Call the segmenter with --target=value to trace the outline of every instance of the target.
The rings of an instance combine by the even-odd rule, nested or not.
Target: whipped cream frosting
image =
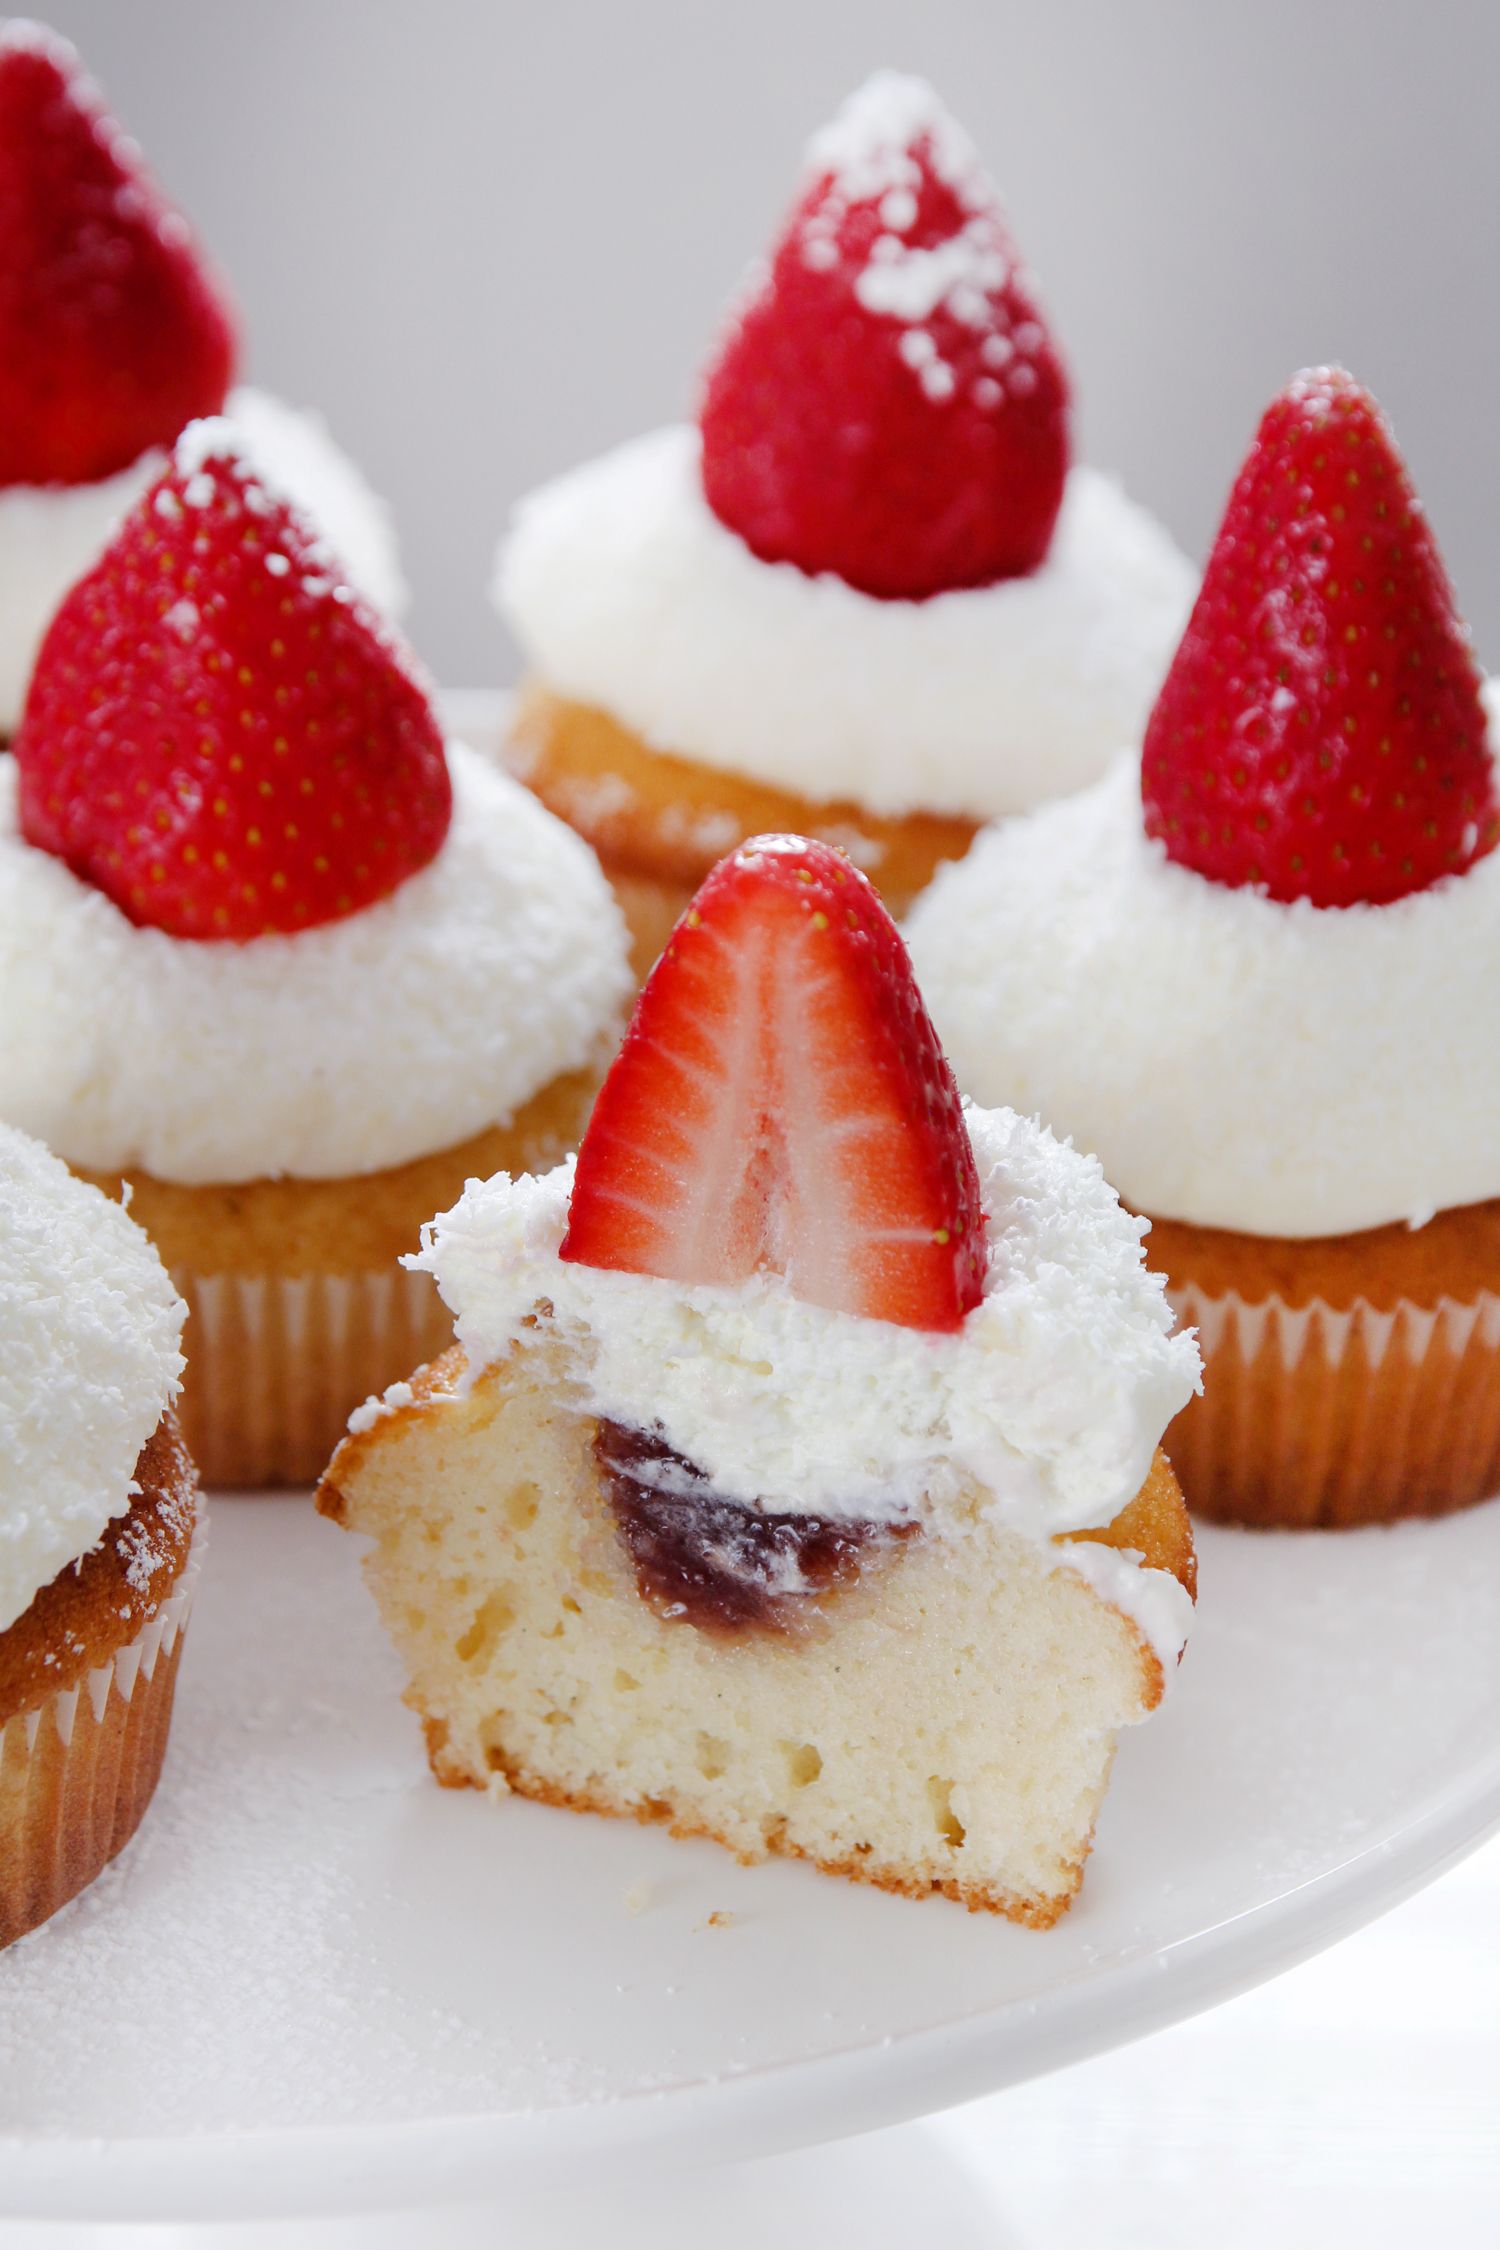
[[[918,900],[905,931],[918,977],[962,1088],[979,1101],[1013,1103],[1095,1153],[1127,1203],[1158,1217],[1276,1237],[1344,1234],[1500,1196],[1500,855],[1392,905],[1322,908],[1219,885],[1173,862],[1143,834],[1137,764],[1127,757],[1091,790],[987,833]]]
[[[544,1301],[546,1333],[561,1338],[585,1409],[660,1434],[725,1497],[773,1510],[881,1520],[910,1519],[951,1537],[984,1516],[1035,1540],[1110,1521],[1141,1486],[1165,1426],[1196,1389],[1200,1361],[1191,1336],[1174,1334],[1162,1283],[1143,1266],[1140,1222],[1122,1210],[1097,1165],[1010,1111],[966,1110],[987,1215],[990,1256],[983,1298],[955,1334],[933,1334],[829,1310],[795,1299],[779,1276],[764,1274],[739,1287],[692,1286],[560,1261],[574,1171],[572,1159],[545,1176],[471,1182],[459,1204],[431,1224],[411,1265],[435,1275],[474,1374],[528,1339],[528,1319]],[[1157,1630],[1165,1613],[1175,1661],[1191,1607],[1153,1584],[1138,1606]]]
[[[379,904],[320,928],[238,944],[187,941],[131,923],[109,899],[18,833],[14,761],[0,761],[0,1116],[37,1134],[71,1162],[103,1171],[143,1170],[180,1183],[357,1174],[399,1164],[506,1121],[551,1078],[591,1063],[615,1034],[631,984],[622,919],[592,853],[524,789],[461,744],[448,746],[454,801],[451,828],[434,860]]]
[[[494,594],[533,671],[564,696],[604,708],[657,749],[825,800],[849,799],[883,816],[924,811],[984,819],[1014,812],[1086,783],[1143,724],[1191,605],[1196,578],[1164,530],[1110,479],[1085,466],[1072,469],[1048,560],[1031,576],[915,602],[878,600],[829,575],[809,577],[790,564],[763,562],[712,513],[702,493],[698,431],[681,425],[647,435],[543,487],[520,504],[499,556]]]
[[[179,1345],[186,1311],[151,1244],[122,1208],[70,1174],[64,1164],[22,1133],[0,1125],[0,1631],[10,1626],[62,1569],[94,1548],[112,1519],[126,1512],[135,1493],[134,1470],[139,1453],[177,1393],[184,1360]]]
[[[167,466],[168,451],[155,448],[114,477],[83,485],[0,487],[0,736],[14,731],[20,717],[35,657],[52,615],[72,586],[96,560],[118,521]],[[294,410],[265,393],[244,387],[233,392],[224,410],[273,481],[314,521],[360,591],[388,614],[397,614],[406,601],[390,515],[350,460],[336,446],[319,416]]]

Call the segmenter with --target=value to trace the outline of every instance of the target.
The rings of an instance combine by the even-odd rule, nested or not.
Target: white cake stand
[[[908,2119],[1133,2038],[1283,1969],[1396,1902],[1500,1825],[1500,1504],[1438,1524],[1338,1537],[1203,1534],[1200,1626],[1169,1708],[1124,1742],[1081,1903],[1051,1934],[849,1887],[785,1862],[745,1870],[717,1850],[649,1830],[433,1787],[358,1570],[358,1545],[292,1499],[219,1502],[200,1608],[191,1627],[169,1767],[145,1830],[89,1894],[0,1958],[0,2219],[175,2221],[347,2213],[670,2178],[684,2167],[769,2156]],[[905,2135],[856,2168],[891,2216]],[[654,2242],[672,2241],[666,2189],[656,2185]],[[754,2196],[743,2173],[731,2205],[747,2222]],[[778,2168],[812,2191],[811,2157]],[[615,2239],[628,2243],[627,2201],[613,2203]]]

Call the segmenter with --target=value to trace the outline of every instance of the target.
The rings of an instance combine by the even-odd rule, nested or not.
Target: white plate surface
[[[744,1870],[718,1850],[645,1829],[434,1788],[357,1569],[358,1545],[294,1499],[220,1501],[200,1607],[191,1625],[169,1766],[146,1828],[118,1865],[50,1925],[0,1956],[0,2215],[156,2218],[352,2210],[686,2160],[752,2155],[893,2121],[1041,2072],[1191,2012],[1304,1956],[1410,1891],[1500,1823],[1500,1504],[1439,1524],[1331,1538],[1204,1534],[1200,1625],[1170,1706],[1124,1742],[1081,1902],[1053,1933],[1032,1933],[935,1901],[917,1906],[782,1863]]]

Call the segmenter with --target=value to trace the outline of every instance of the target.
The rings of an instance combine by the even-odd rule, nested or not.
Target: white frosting
[[[560,1261],[574,1171],[572,1159],[545,1177],[472,1181],[460,1203],[425,1230],[423,1252],[408,1262],[435,1275],[474,1373],[535,1333],[524,1324],[544,1300],[588,1411],[662,1434],[723,1496],[770,1509],[879,1519],[908,1518],[955,1537],[981,1513],[1041,1543],[1058,1532],[1107,1523],[1140,1487],[1166,1424],[1195,1391],[1200,1361],[1191,1336],[1174,1336],[1162,1285],[1141,1260],[1141,1223],[1122,1211],[1098,1166],[1010,1111],[966,1112],[987,1211],[990,1257],[983,1298],[955,1334],[933,1334],[835,1312],[797,1300],[774,1274],[735,1288],[692,1286]],[[1156,1631],[1162,1605],[1142,1609]]]
[[[95,1547],[111,1519],[126,1512],[135,1493],[134,1470],[141,1449],[175,1396],[183,1363],[180,1342],[185,1310],[148,1239],[119,1206],[71,1175],[62,1163],[25,1135],[0,1125],[0,1631],[10,1626],[63,1568]]]
[[[35,657],[52,615],[72,586],[96,560],[117,523],[167,465],[167,450],[153,450],[112,478],[80,485],[0,487],[0,735],[12,733],[20,717]],[[244,387],[232,394],[226,409],[274,480],[314,521],[360,591],[389,614],[398,613],[405,599],[390,514],[314,414],[299,412],[258,391]]]
[[[962,1087],[978,1101],[1015,1103],[1095,1153],[1127,1202],[1156,1216],[1264,1235],[1304,1237],[1348,1233],[1500,1195],[1500,853],[1456,877],[1390,905],[1325,909],[1219,885],[1173,863],[1143,833],[1137,765],[1128,758],[1091,790],[988,833],[916,903],[906,930],[915,969]]]
[[[1092,1540],[1071,1541],[1058,1557],[1073,1573],[1084,1578],[1102,1600],[1128,1617],[1162,1664],[1164,1698],[1171,1691],[1177,1676],[1177,1666],[1188,1637],[1194,1613],[1194,1599],[1171,1570],[1146,1566],[1143,1554],[1133,1549],[1118,1549]]]
[[[0,761],[0,1116],[38,1134],[72,1162],[108,1171],[139,1169],[180,1182],[350,1175],[398,1164],[504,1122],[551,1078],[587,1064],[614,1032],[631,986],[620,914],[592,853],[524,789],[460,744],[449,748],[454,797],[453,823],[435,859],[380,903],[325,927],[237,944],[186,941],[130,923],[109,898],[18,834],[14,761]]]
[[[1195,574],[1161,527],[1096,470],[1073,468],[1047,562],[1032,576],[916,602],[878,600],[837,579],[762,561],[713,515],[702,493],[697,429],[683,426],[656,431],[542,488],[521,503],[499,559],[494,595],[533,670],[561,694],[602,707],[657,748],[822,799],[850,799],[877,813],[935,812],[984,818],[1010,813],[1088,782],[1143,724],[1191,605]]]

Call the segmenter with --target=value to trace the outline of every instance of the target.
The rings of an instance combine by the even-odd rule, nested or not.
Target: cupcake
[[[366,1566],[441,1781],[651,1821],[719,1840],[745,1859],[790,1852],[835,1873],[1047,1926],[1077,1891],[1119,1730],[1149,1715],[1175,1672],[1193,1606],[1192,1536],[1158,1438],[1194,1387],[1198,1362],[1099,1167],[1009,1111],[963,1109],[891,921],[866,879],[828,845],[779,835],[748,843],[709,877],[651,976],[576,1158],[544,1176],[478,1180],[426,1233],[419,1258],[458,1317],[455,1349],[357,1414],[319,1492],[322,1510],[375,1542]]]
[[[198,1568],[197,1478],[174,1417],[184,1309],[153,1248],[132,1220],[27,1136],[0,1126],[0,1337],[5,1349],[0,1404],[0,1946],[36,1927],[91,1882],[132,1837],[153,1795],[165,1750],[181,1642]]]
[[[238,349],[234,319],[224,292],[178,212],[166,201],[64,40],[30,22],[0,25],[0,742],[15,730],[36,651],[58,601],[100,552],[113,526],[164,469],[167,449],[190,420],[229,408],[339,553],[355,583],[381,608],[396,608],[404,597],[386,512],[319,422],[258,391],[234,387]]]
[[[1191,603],[1192,573],[1163,530],[1108,478],[1071,460],[1068,379],[993,190],[969,142],[924,82],[881,73],[811,142],[800,196],[767,262],[756,270],[705,375],[697,425],[661,429],[545,487],[523,502],[500,554],[495,597],[526,661],[512,754],[538,794],[596,846],[649,960],[716,857],[757,829],[793,829],[838,843],[900,912],[982,823],[1088,782],[1144,718]]]
[[[1127,758],[1095,788],[986,835],[914,910],[909,943],[962,1084],[979,1100],[1009,1099],[1097,1154],[1127,1200],[1152,1219],[1151,1253],[1204,1346],[1205,1386],[1167,1437],[1189,1504],[1209,1516],[1252,1524],[1339,1525],[1443,1513],[1500,1489],[1500,1051],[1489,1035],[1500,956],[1500,867],[1493,743],[1483,687],[1432,536],[1380,409],[1341,369],[1304,372],[1268,409],[1231,496],[1189,627],[1145,732],[1143,762]]]
[[[208,1483],[307,1481],[321,1468],[351,1406],[451,1332],[430,1282],[397,1267],[429,1211],[475,1172],[551,1161],[575,1143],[630,989],[622,922],[588,848],[507,775],[444,736],[415,666],[226,422],[195,423],[48,629],[11,758],[0,763],[0,1115],[39,1134],[76,1169],[132,1201],[190,1307],[184,1426]]]

